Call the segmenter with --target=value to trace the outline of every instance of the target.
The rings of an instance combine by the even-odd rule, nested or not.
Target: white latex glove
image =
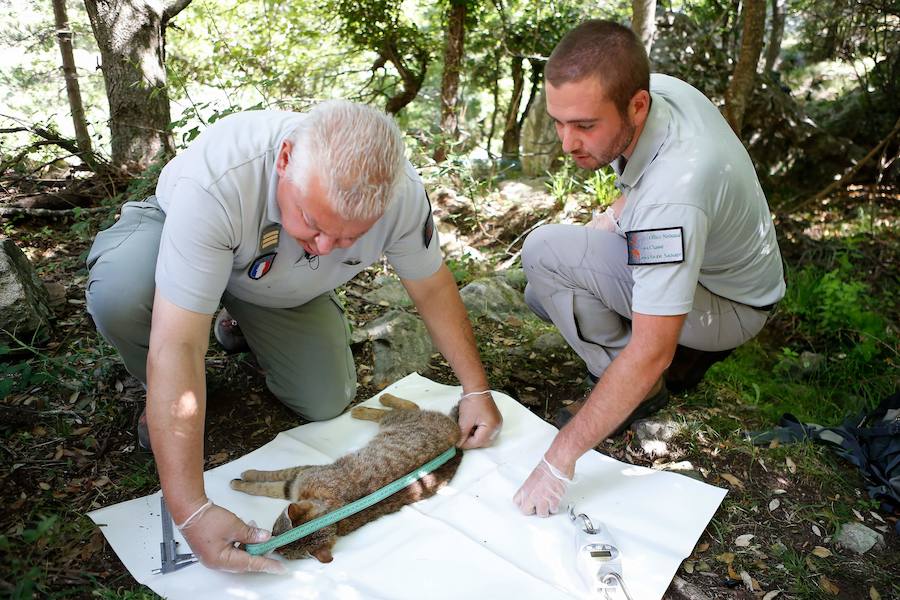
[[[274,574],[284,574],[286,570],[285,566],[276,560],[262,556],[254,556],[235,547],[236,542],[247,544],[267,541],[271,536],[270,532],[245,523],[235,515],[222,507],[209,503],[208,507],[202,509],[195,513],[183,524],[178,527],[188,542],[192,551],[202,564],[208,568],[229,572],[264,572]]]
[[[606,210],[601,212],[599,209],[595,209],[592,213],[592,220],[585,225],[587,227],[610,232],[616,232],[616,220],[615,213],[611,205]]]
[[[461,435],[457,446],[463,449],[479,448],[491,445],[501,431],[503,418],[490,393],[477,393],[471,396],[462,398],[459,404],[459,415],[458,419]]]
[[[569,486],[574,480],[568,478],[559,470],[542,457],[541,461],[512,498],[523,514],[527,515],[536,514],[540,517],[547,517],[551,514],[557,513]]]

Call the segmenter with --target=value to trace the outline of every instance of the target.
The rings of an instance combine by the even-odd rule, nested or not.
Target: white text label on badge
[[[628,249],[628,265],[636,265],[668,264],[684,262],[684,253],[683,230],[681,226],[672,228],[666,228],[630,231],[625,232]]]

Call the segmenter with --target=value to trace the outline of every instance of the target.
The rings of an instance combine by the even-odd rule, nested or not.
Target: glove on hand
[[[523,514],[527,515],[536,514],[540,517],[546,517],[557,512],[569,486],[575,480],[568,478],[559,470],[542,457],[541,461],[516,493],[513,499]]]
[[[262,556],[254,556],[235,547],[236,542],[244,544],[266,542],[271,536],[270,532],[245,523],[231,512],[209,502],[188,518],[179,528],[196,556],[203,565],[209,568],[229,572],[264,572],[274,574],[282,574],[286,572],[285,566],[276,560]]]

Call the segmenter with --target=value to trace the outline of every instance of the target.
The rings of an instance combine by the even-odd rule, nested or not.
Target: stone
[[[67,291],[65,285],[55,281],[49,281],[43,283],[48,296],[48,303],[49,307],[55,309],[65,304]]]
[[[536,338],[532,345],[535,350],[545,353],[551,353],[565,350],[568,346],[568,345],[562,335],[555,331],[542,334]]]
[[[690,461],[676,461],[678,462],[660,463],[654,463],[652,468],[656,470],[668,471],[689,477],[698,481],[704,482],[702,474],[696,469]]]
[[[672,582],[661,600],[709,600],[710,598],[698,587],[675,575]]]
[[[354,344],[370,340],[373,346],[372,384],[379,388],[384,387],[413,372],[424,374],[429,373],[429,362],[434,349],[432,341],[422,320],[414,315],[398,310],[393,310],[374,320],[365,327],[354,331],[352,337]]]
[[[22,341],[31,342],[35,333],[42,334],[49,328],[49,320],[52,314],[48,304],[48,294],[27,258],[11,239],[3,237],[0,241],[0,344],[15,344],[10,334]]]
[[[388,306],[394,308],[407,307],[412,306],[412,302],[406,290],[397,277],[389,275],[381,275],[376,277],[373,283],[375,287],[372,291],[365,293],[364,297],[367,301],[384,306]]]
[[[522,319],[531,318],[531,311],[525,303],[522,294],[511,287],[502,277],[490,277],[476,280],[467,285],[461,290],[460,294],[471,318],[484,317],[499,323],[505,322],[511,317]]]
[[[678,431],[678,425],[671,420],[661,421],[650,419],[642,419],[635,422],[631,427],[635,433],[635,440],[639,445],[644,453],[652,457],[668,456],[669,452],[668,443]]]
[[[524,175],[531,177],[545,174],[563,155],[562,148],[553,122],[544,108],[546,104],[545,92],[542,88],[536,97],[533,105],[535,109],[531,110],[523,125],[521,140],[522,146],[522,171]]]
[[[523,268],[511,268],[498,272],[497,274],[503,277],[507,284],[508,284],[513,288],[519,291],[524,292],[527,281]]]
[[[842,525],[839,532],[834,540],[837,545],[862,555],[872,549],[880,550],[885,547],[885,543],[883,535],[858,522],[850,522]]]

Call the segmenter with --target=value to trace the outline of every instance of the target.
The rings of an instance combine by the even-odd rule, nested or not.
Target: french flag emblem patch
[[[248,271],[248,275],[252,280],[257,280],[263,277],[271,268],[274,262],[277,253],[269,253],[255,259]]]

